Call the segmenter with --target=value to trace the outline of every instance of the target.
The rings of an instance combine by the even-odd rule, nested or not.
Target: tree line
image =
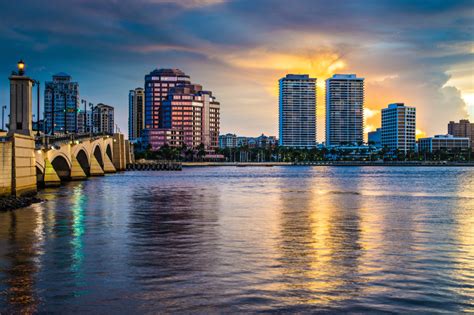
[[[215,160],[217,155],[223,156],[219,160],[230,162],[306,162],[329,161],[437,161],[470,162],[472,153],[471,150],[462,150],[458,149],[448,150],[444,149],[431,152],[424,152],[408,151],[405,155],[405,152],[398,150],[390,150],[387,148],[377,149],[374,147],[347,149],[331,148],[293,148],[277,146],[270,146],[263,148],[259,148],[244,146],[233,148],[220,148],[213,151],[206,150],[202,143],[198,147],[192,148],[185,145],[181,147],[172,147],[168,145],[164,145],[158,150],[154,151],[149,147],[142,149],[138,148],[135,152],[135,159],[182,161],[194,161]]]

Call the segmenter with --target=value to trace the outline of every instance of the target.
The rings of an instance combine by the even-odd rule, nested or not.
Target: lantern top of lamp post
[[[18,75],[23,76],[25,72],[25,64],[23,60],[21,59],[22,60],[18,61],[17,65],[18,71]]]

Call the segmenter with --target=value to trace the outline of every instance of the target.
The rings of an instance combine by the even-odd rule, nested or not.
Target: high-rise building
[[[467,137],[455,137],[452,135],[435,135],[434,137],[422,138],[418,139],[418,150],[421,152],[429,152],[444,151],[448,152],[461,151],[468,151],[470,148],[470,139]]]
[[[135,140],[141,137],[142,130],[145,128],[144,120],[145,116],[145,106],[144,88],[137,88],[134,90],[130,90],[129,95],[129,140]]]
[[[416,143],[416,108],[406,106],[402,103],[389,104],[388,108],[382,109],[382,146],[392,150],[398,150],[406,154],[409,151],[414,151]]]
[[[452,135],[455,137],[466,137],[470,138],[471,144],[471,149],[474,153],[474,123],[470,123],[470,121],[468,120],[460,120],[458,123],[453,121],[450,121],[448,125],[448,134]]]
[[[71,76],[65,73],[59,73],[52,76],[52,81],[45,83],[44,103],[45,117],[45,125],[46,133],[56,133],[75,132],[78,127],[77,118],[80,111],[79,103],[79,86],[77,82],[71,82]]]
[[[189,147],[196,147],[202,143],[206,149],[214,149],[218,147],[219,125],[220,118],[219,116],[220,104],[212,94],[212,92],[203,90],[201,85],[195,84],[180,84],[169,89],[167,99],[162,101],[162,128],[167,129],[182,130],[184,144]]]
[[[220,105],[210,91],[203,90],[201,85],[191,84],[190,77],[178,69],[158,69],[145,76],[145,129],[141,132],[142,140],[145,146],[150,145],[152,150],[156,150],[163,145],[178,146],[185,145],[189,147],[196,147],[202,144],[208,149],[213,149],[218,147],[219,124],[220,120],[219,113]]]
[[[299,148],[308,148],[316,146],[316,78],[310,78],[309,75],[299,75],[289,74],[279,80],[279,144],[283,146]]]
[[[333,77],[326,80],[326,146],[336,146],[363,143],[364,121],[364,78],[357,78],[355,74],[335,74]]]
[[[190,77],[180,70],[178,69],[156,69],[145,76],[145,128],[149,129],[162,128],[160,118],[162,101],[167,97],[169,89],[174,87],[179,84],[190,84]]]
[[[92,120],[93,127],[93,131],[99,133],[114,134],[114,107],[102,103],[98,103],[93,110]]]
[[[382,147],[381,136],[382,138],[382,133],[381,128],[378,128],[374,131],[368,132],[368,144],[371,145],[376,146],[374,147],[380,148]]]

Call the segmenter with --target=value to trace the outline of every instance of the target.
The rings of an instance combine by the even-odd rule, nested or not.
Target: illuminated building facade
[[[309,75],[299,75],[289,74],[279,80],[279,142],[281,146],[300,148],[308,148],[316,146],[316,78],[310,78]]]
[[[359,144],[363,142],[364,122],[364,78],[358,78],[355,74],[335,74],[333,77],[326,80],[326,146],[334,146]]]

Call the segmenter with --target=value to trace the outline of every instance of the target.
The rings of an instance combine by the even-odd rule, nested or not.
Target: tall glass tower
[[[299,148],[308,148],[316,146],[316,78],[310,78],[309,75],[299,75],[289,74],[279,80],[279,144],[283,146]]]
[[[53,81],[46,82],[45,87],[44,99],[45,121],[45,127],[46,133],[64,133],[69,132],[73,133],[79,128],[78,121],[78,115],[80,111],[79,102],[79,86],[77,82],[72,82],[70,75],[61,72],[52,76]]]
[[[333,77],[326,80],[326,146],[352,145],[363,142],[364,122],[364,78],[357,78],[355,74],[335,74]]]
[[[144,88],[137,88],[133,90],[130,90],[129,95],[129,140],[135,140],[141,137],[142,130],[144,129],[144,112],[145,114],[144,105]]]

